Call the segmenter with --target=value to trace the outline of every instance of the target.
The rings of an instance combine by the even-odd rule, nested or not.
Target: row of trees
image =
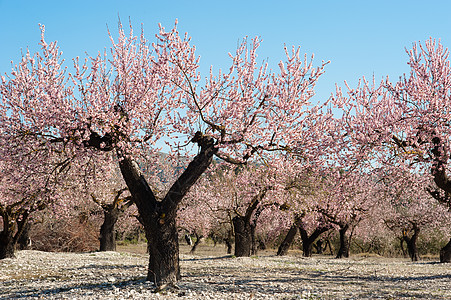
[[[406,243],[409,254],[413,260],[418,260],[417,239],[420,230],[426,235],[439,231],[447,231],[450,217],[445,206],[440,205],[419,183],[419,179],[414,180],[411,174],[385,169],[373,170],[372,175],[359,172],[348,178],[342,178],[351,175],[346,173],[314,175],[310,170],[303,174],[287,174],[288,166],[284,167],[277,175],[275,169],[271,175],[267,166],[258,166],[234,167],[219,165],[199,181],[194,189],[189,192],[179,211],[179,224],[184,230],[203,237],[215,235],[227,240],[229,231],[235,235],[235,256],[255,255],[259,245],[267,243],[274,245],[281,236],[287,234],[278,249],[278,255],[285,255],[299,233],[302,243],[304,256],[311,256],[314,244],[317,240],[326,237],[325,233],[335,231],[339,232],[339,246],[336,257],[348,257],[352,237],[356,236],[370,245],[370,239],[380,239],[385,235],[397,237],[402,243]]]
[[[193,216],[208,218],[195,209],[207,207],[217,213],[213,221],[229,220],[234,226],[237,255],[248,255],[258,219],[269,209],[292,213],[291,219],[272,214],[274,226],[294,219],[303,236],[309,237],[304,224],[309,224],[321,232],[332,226],[337,226],[346,246],[346,236],[381,199],[401,202],[392,208],[401,212],[403,203],[418,203],[420,209],[445,217],[448,213],[436,209],[437,202],[450,206],[451,185],[448,179],[450,75],[448,51],[432,39],[408,52],[412,72],[395,83],[385,80],[379,84],[370,83],[363,79],[355,89],[348,87],[347,94],[339,90],[328,100],[316,105],[310,104],[316,82],[323,73],[327,62],[315,67],[310,57],[300,55],[300,48],[285,49],[286,60],[279,63],[277,72],[268,69],[268,64],[257,60],[260,39],[244,40],[230,57],[230,68],[202,78],[199,72],[199,58],[187,35],[180,36],[175,25],[169,32],[162,27],[151,44],[142,33],[135,37],[131,26],[128,34],[119,23],[119,36],[111,39],[110,52],[81,60],[75,57],[71,68],[65,67],[57,43],[46,43],[41,26],[41,50],[33,54],[27,51],[9,74],[1,77],[0,94],[0,165],[2,172],[0,211],[4,223],[0,238],[0,257],[12,256],[14,244],[29,218],[35,212],[51,206],[68,207],[75,202],[82,206],[94,201],[105,207],[105,216],[113,214],[118,205],[136,204],[138,221],[143,225],[149,245],[149,268],[147,277],[159,288],[175,285],[180,278],[177,220],[179,208]],[[180,165],[173,171],[161,171],[159,142],[166,142],[172,150],[168,157]],[[450,261],[451,242],[442,250],[442,261]],[[111,199],[112,206],[102,205],[99,199]],[[196,222],[195,218],[185,221],[187,228]],[[115,183],[119,173],[124,183]],[[126,185],[129,195],[120,195]],[[344,246],[340,256],[348,255]],[[100,196],[99,191],[110,191]]]

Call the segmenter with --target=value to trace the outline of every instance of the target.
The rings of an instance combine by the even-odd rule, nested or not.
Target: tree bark
[[[136,205],[148,240],[149,260],[149,267],[146,279],[154,282],[158,290],[175,287],[180,277],[179,254],[178,234],[176,224],[176,214],[178,205],[184,197],[188,191],[195,183],[210,165],[214,156],[218,150],[215,146],[214,141],[211,137],[203,136],[199,131],[192,139],[192,143],[197,143],[200,147],[200,151],[189,164],[182,174],[178,177],[165,196],[161,201],[157,200],[153,192],[144,177],[137,163],[131,158],[125,155],[121,155],[120,166],[121,172]]]
[[[296,216],[295,220],[289,230],[283,241],[279,247],[277,252],[277,256],[285,256],[287,253],[293,242],[298,230],[299,224]]]
[[[313,245],[317,238],[323,233],[331,229],[331,226],[325,224],[321,224],[317,226],[310,236],[309,236],[307,231],[305,228],[304,224],[301,219],[299,223],[299,228],[302,241],[303,251],[303,256],[307,257],[311,257],[312,255],[312,251]]]
[[[450,240],[440,251],[440,262],[443,263],[451,263],[451,237]]]
[[[232,223],[234,227],[235,237],[235,256],[240,257],[244,256],[249,257],[251,254],[253,244],[255,248],[255,230],[257,219],[262,210],[257,210],[257,208],[261,201],[265,196],[270,187],[264,187],[258,194],[253,197],[250,203],[247,208],[244,216],[236,216],[232,219]],[[251,219],[253,214],[256,209],[257,211],[254,221],[251,224]]]
[[[230,230],[229,229],[227,238],[224,239],[224,241],[227,247],[227,254],[231,254],[232,252],[232,247],[233,249],[232,243],[232,239],[233,233],[232,235],[232,230]]]
[[[31,244],[30,234],[31,224],[30,222],[26,222],[26,223],[23,228],[22,233],[19,237],[17,243],[17,248],[20,250],[27,250],[30,248]]]
[[[255,255],[254,256],[258,254],[258,248],[256,236],[256,222],[252,222],[250,226],[251,234],[251,255]]]
[[[292,244],[296,235],[298,230],[298,225],[297,227],[294,223],[290,228],[282,243],[280,245],[277,252],[277,256],[285,256],[288,252],[288,251]]]
[[[203,240],[203,235],[199,235],[196,233],[195,232],[196,240],[192,246],[191,250],[190,251],[191,254],[195,254],[194,253],[201,241],[202,238]]]
[[[401,237],[400,240],[400,246],[403,256],[403,257],[407,258],[408,256],[404,247],[404,243],[405,241],[403,237]]]
[[[147,226],[145,228],[146,236],[148,240],[149,260],[149,265],[147,277],[147,280],[153,281],[158,289],[163,289],[167,287],[175,287],[177,282],[181,278],[179,262],[179,251],[178,236],[175,218],[162,218],[161,221],[157,219],[153,219],[152,222],[146,222]]]
[[[118,208],[113,205],[105,205],[101,208],[103,208],[104,216],[104,220],[101,226],[100,231],[100,238],[99,236],[100,244],[100,251],[116,251],[115,229],[115,225],[118,219],[120,212]]]
[[[185,240],[187,243],[187,245],[192,246],[193,243],[192,242],[191,236],[189,234],[185,234]]]
[[[349,247],[350,245],[349,240],[346,234],[347,230],[349,229],[349,225],[347,224],[343,226],[340,226],[339,232],[340,240],[340,247],[337,254],[336,258],[341,258],[345,257],[345,258],[349,257]]]
[[[241,216],[235,216],[232,220],[234,228],[235,236],[235,257],[249,257],[251,254],[252,241],[251,232],[251,225],[249,221],[245,217]]]
[[[0,234],[0,259],[11,258],[15,258],[15,250],[17,242],[23,231],[26,224],[28,220],[29,211],[21,212],[16,212],[13,216],[9,209],[2,209],[1,214],[3,221],[3,230]]]
[[[12,232],[11,228],[4,227],[2,232],[0,232],[0,259],[10,258],[14,258],[15,256],[14,251],[15,247],[14,236]]]
[[[323,241],[322,240],[318,240],[317,242],[312,245],[315,247],[317,254],[323,254],[325,250],[326,246],[327,245],[323,245]]]
[[[449,158],[449,154],[446,152],[445,148],[442,144],[442,140],[436,135],[432,140],[433,146],[432,152],[434,155],[434,160],[433,164],[431,168],[431,173],[434,177],[434,181],[439,188],[445,192],[444,197],[441,197],[439,193],[436,193],[430,190],[429,189],[429,193],[440,202],[448,206],[449,210],[451,210],[451,181],[448,175],[447,170],[447,166]],[[440,250],[440,262],[445,263],[451,262],[451,238],[447,245]]]
[[[419,259],[419,255],[416,243],[417,241],[420,230],[418,226],[415,223],[413,226],[413,232],[414,230],[413,236],[409,238],[406,233],[402,236],[407,245],[407,248],[409,256],[412,261],[418,261]]]

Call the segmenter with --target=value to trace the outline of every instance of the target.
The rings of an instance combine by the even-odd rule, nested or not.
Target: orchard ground
[[[282,257],[275,256],[275,250],[261,251],[257,257],[236,258],[226,254],[223,246],[200,245],[195,255],[190,255],[188,246],[182,245],[180,251],[182,279],[179,283],[179,290],[175,292],[153,293],[153,285],[145,280],[147,269],[148,257],[145,253],[145,244],[138,245],[119,246],[117,252],[64,253],[53,253],[27,250],[16,252],[17,259],[5,259],[0,261],[0,299],[451,299],[451,264],[438,264],[435,260],[424,260],[417,262],[411,262],[407,259],[363,255],[353,256],[348,259],[335,259],[331,256],[314,256],[310,258],[302,258],[300,252],[291,251],[288,256]]]

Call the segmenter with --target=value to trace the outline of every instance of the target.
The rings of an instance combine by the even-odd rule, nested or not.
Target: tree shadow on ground
[[[17,299],[34,297],[43,298],[51,298],[59,296],[63,293],[73,290],[77,290],[77,297],[81,297],[91,295],[95,295],[96,292],[100,292],[111,291],[117,288],[130,287],[134,287],[138,288],[144,285],[148,286],[149,289],[153,288],[153,283],[146,281],[144,276],[141,278],[136,278],[113,282],[103,281],[98,283],[80,284],[70,284],[62,287],[56,288],[43,289],[41,290],[33,288],[34,289],[24,289],[19,291],[14,294],[9,295],[8,299]]]

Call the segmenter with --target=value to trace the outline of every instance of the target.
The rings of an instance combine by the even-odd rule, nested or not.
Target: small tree
[[[43,210],[51,204],[58,200],[56,189],[58,189],[58,184],[64,180],[68,176],[67,160],[59,160],[59,157],[43,150],[38,154],[32,151],[24,140],[25,146],[20,142],[6,146],[3,139],[0,140],[2,151],[0,158],[0,170],[2,175],[0,179],[0,216],[3,224],[0,234],[0,259],[9,258],[14,257],[14,251],[18,242],[27,226],[30,219],[35,212]],[[38,162],[34,159],[39,155],[42,160]]]

